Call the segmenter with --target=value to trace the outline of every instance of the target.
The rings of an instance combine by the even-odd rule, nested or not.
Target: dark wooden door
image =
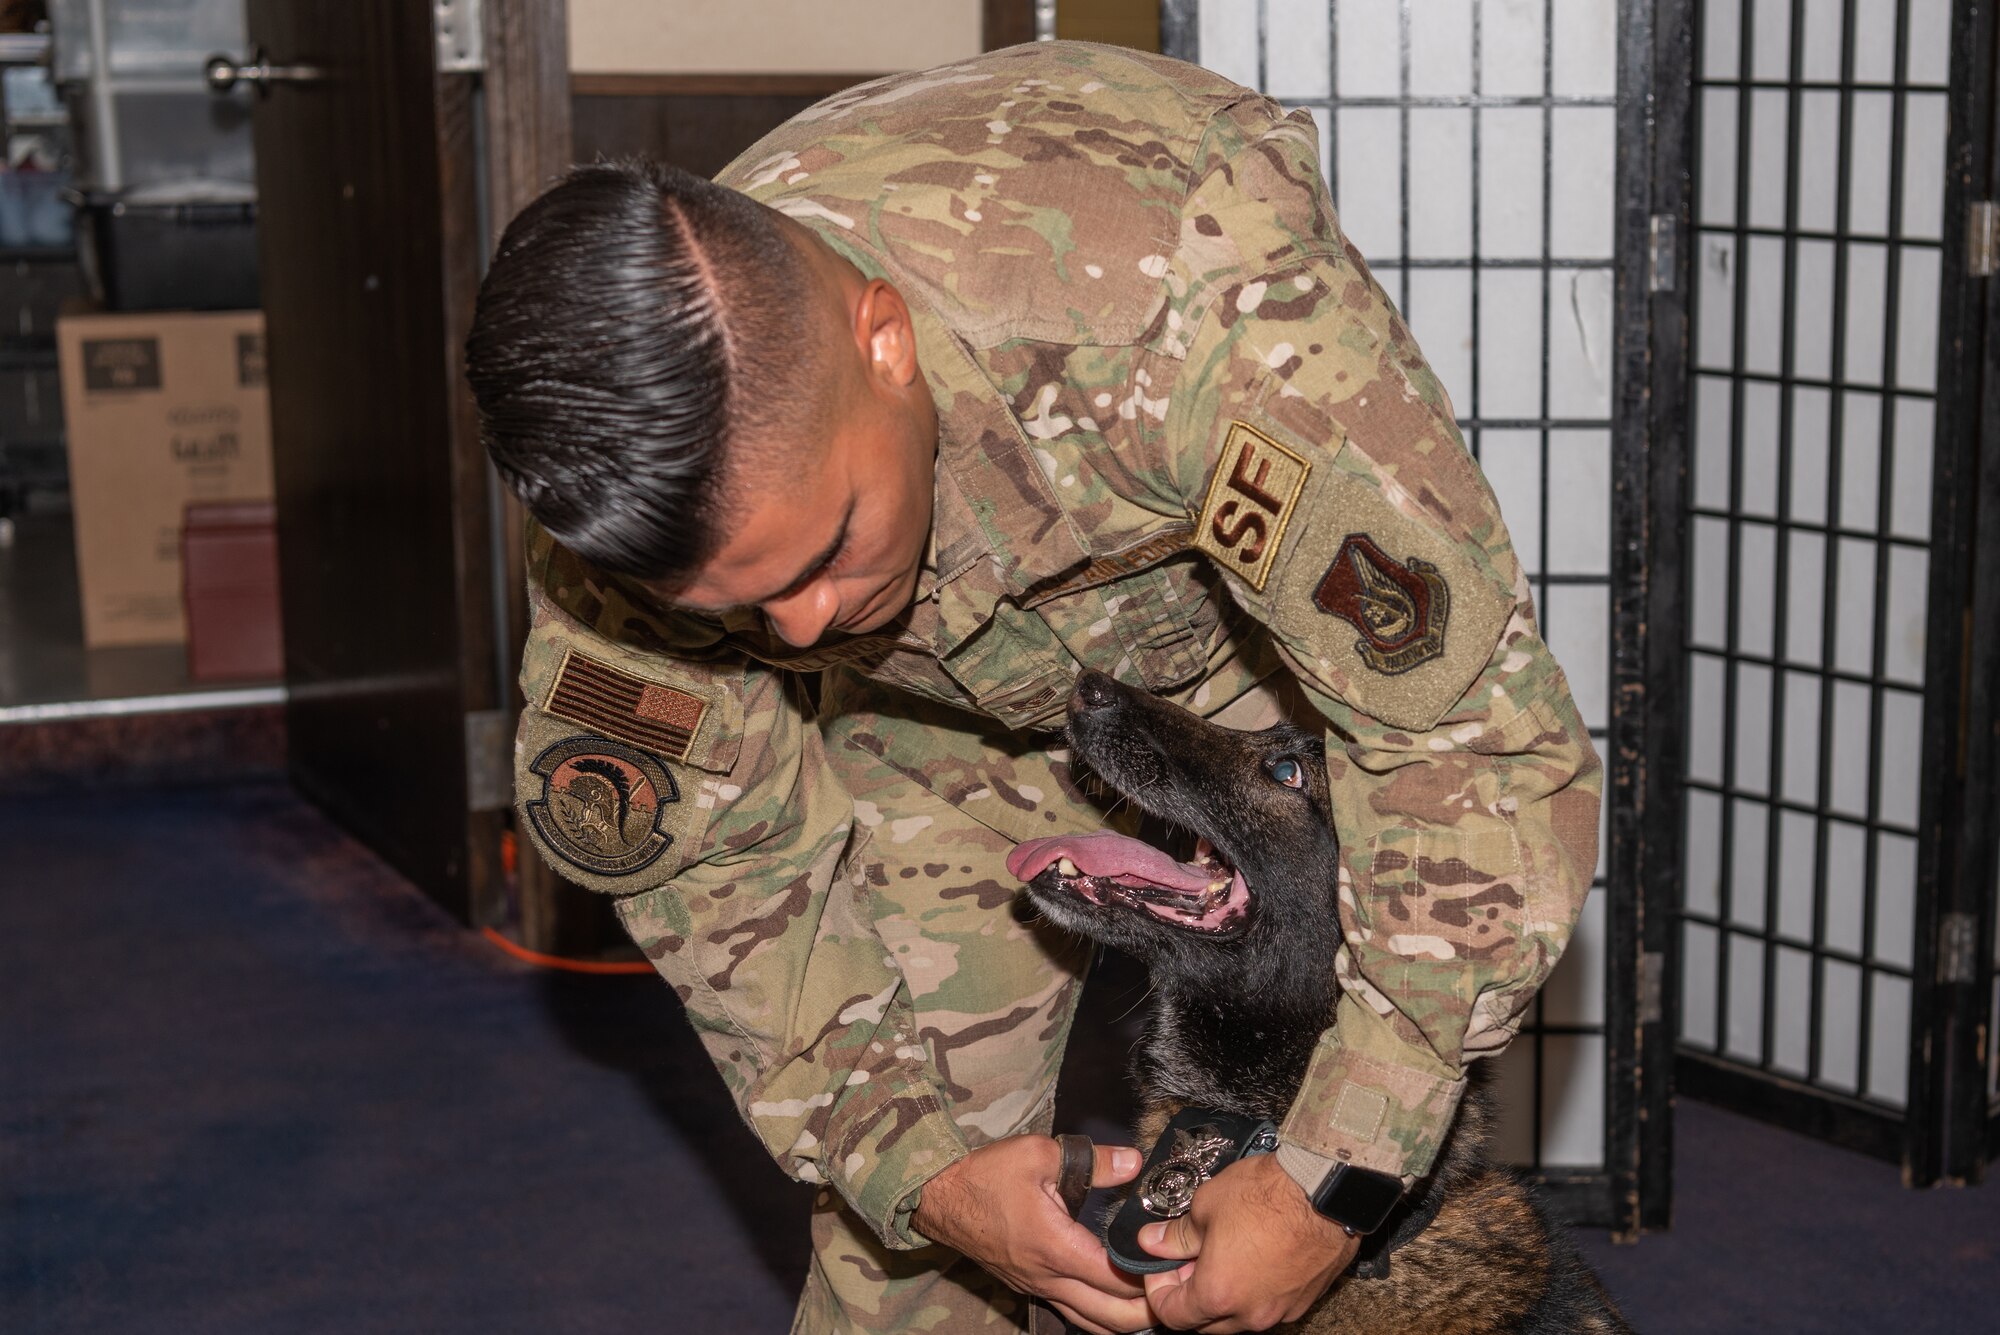
[[[248,39],[275,66],[307,66],[321,77],[270,81],[255,108],[261,267],[266,314],[280,532],[291,775],[300,788],[369,846],[463,919],[488,922],[497,910],[501,811],[468,765],[468,736],[489,751],[504,688],[495,642],[498,615],[487,481],[458,381],[458,347],[480,256],[470,76],[439,74],[431,5],[399,0],[248,0]]]

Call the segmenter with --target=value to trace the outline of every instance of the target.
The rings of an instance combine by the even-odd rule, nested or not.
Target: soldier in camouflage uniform
[[[819,338],[814,303],[834,313],[832,346],[872,377],[854,420],[890,424],[864,448],[836,443],[739,474],[763,478],[686,570],[587,557],[590,506],[535,482],[519,422],[584,362],[618,355],[580,295],[569,317],[503,299],[576,225],[565,191],[616,166],[584,169],[510,227],[489,279],[469,360],[498,463],[553,532],[534,528],[517,776],[525,830],[576,882],[614,896],[623,923],[675,989],[749,1125],[788,1174],[820,1185],[798,1331],[1019,1329],[1029,1306],[993,1276],[1050,1298],[1089,1329],[1244,1328],[1249,1290],[1314,1297],[1353,1255],[1351,1239],[1305,1238],[1308,1190],[1339,1162],[1418,1179],[1430,1168],[1474,1058],[1500,1052],[1565,944],[1595,869],[1600,769],[1561,672],[1538,634],[1526,579],[1448,402],[1396,311],[1336,226],[1309,118],[1192,66],[1120,50],[1054,42],[864,84],[811,108],[742,155],[717,181],[790,220],[776,224],[807,259],[800,346]],[[1087,954],[1021,911],[1003,857],[1017,841],[1116,824],[1071,775],[1059,730],[1071,681],[1091,666],[1236,727],[1274,722],[1285,695],[1321,716],[1341,847],[1342,997],[1273,1156],[1234,1166],[1203,1189],[1184,1246],[1202,1259],[1143,1298],[1053,1201],[1052,1094]],[[879,530],[905,555],[847,576],[848,533]],[[1100,1150],[1100,1183],[1129,1179],[1138,1162]],[[1286,1210],[1297,1235],[1265,1231]]]

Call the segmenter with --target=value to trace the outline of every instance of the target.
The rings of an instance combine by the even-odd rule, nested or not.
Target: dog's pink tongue
[[[1193,894],[1205,890],[1215,874],[1192,864],[1182,864],[1146,843],[1107,831],[1089,835],[1042,838],[1018,844],[1007,857],[1008,870],[1021,881],[1029,881],[1065,856],[1085,875],[1097,877],[1126,877]]]

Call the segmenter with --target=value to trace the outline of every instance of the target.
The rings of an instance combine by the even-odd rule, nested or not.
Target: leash
[[[1080,1134],[1064,1134],[1056,1137],[1061,1155],[1057,1181],[1057,1193],[1072,1219],[1079,1217],[1089,1192],[1094,1174],[1094,1145],[1090,1137]],[[1052,1308],[1037,1300],[1031,1305],[1030,1335],[1085,1335],[1078,1328],[1070,1324]]]

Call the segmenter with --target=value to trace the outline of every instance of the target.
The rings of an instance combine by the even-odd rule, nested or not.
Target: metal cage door
[[[1967,246],[1978,193],[1990,183],[1993,36],[1990,7],[1960,0],[1703,0],[1696,15],[1695,241],[1687,638],[1690,689],[1677,1081],[1682,1091],[1901,1163],[1914,1184],[1976,1168],[1991,1089],[1983,1078],[1992,932],[1991,759],[1975,743],[1992,728],[1968,715],[1965,695],[1975,507],[1980,401],[1979,321],[1987,298]],[[1990,614],[1971,631],[1972,646],[1994,635]],[[2000,507],[1986,508],[1989,547]]]
[[[1163,47],[1314,116],[1327,180],[1346,231],[1405,316],[1458,409],[1461,430],[1498,496],[1534,592],[1544,634],[1561,660],[1607,768],[1607,823],[1599,872],[1571,946],[1500,1065],[1503,1154],[1538,1175],[1568,1218],[1631,1232],[1667,1219],[1668,1037],[1658,1002],[1670,912],[1643,912],[1673,882],[1643,850],[1674,835],[1672,775],[1674,654],[1648,653],[1658,636],[1678,650],[1672,623],[1676,589],[1650,580],[1674,526],[1650,521],[1664,494],[1673,505],[1679,446],[1657,409],[1678,399],[1678,308],[1671,248],[1656,257],[1652,213],[1678,209],[1671,179],[1656,202],[1657,166],[1682,151],[1650,118],[1657,39],[1671,64],[1672,39],[1656,34],[1649,0],[1170,0],[1162,9]]]

